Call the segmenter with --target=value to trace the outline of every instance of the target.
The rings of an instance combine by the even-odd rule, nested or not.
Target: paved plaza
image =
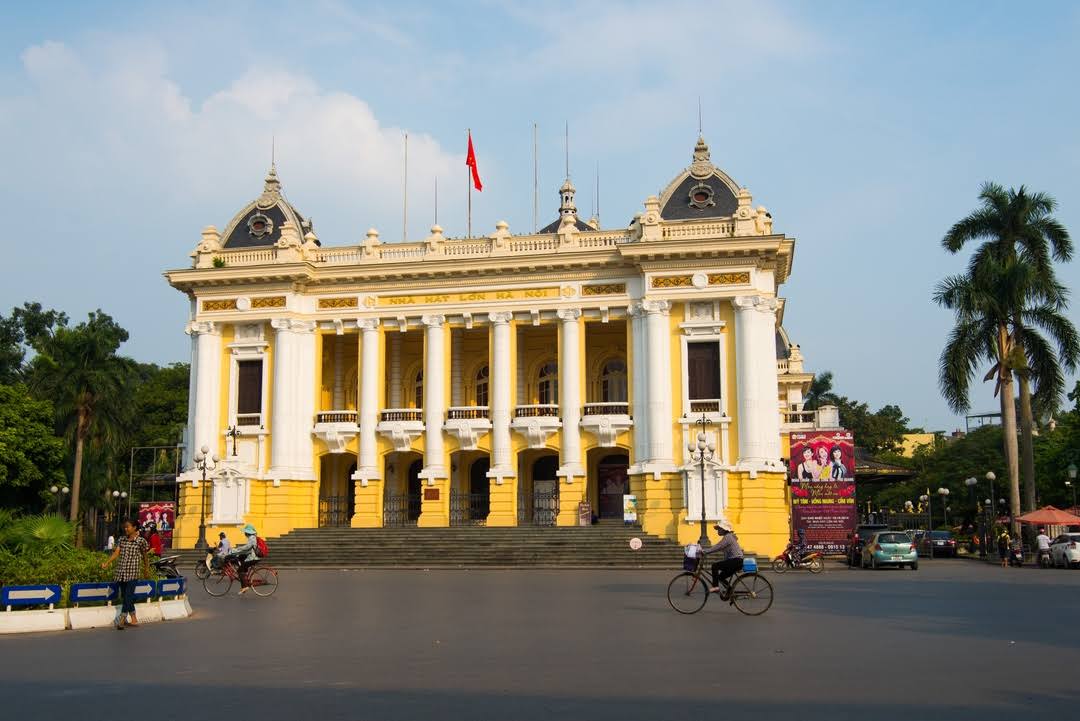
[[[1080,664],[1080,572],[1003,569],[966,560],[925,561],[919,571],[858,571],[831,564],[823,576],[769,574],[778,592],[773,608],[761,618],[745,617],[713,599],[700,614],[684,618],[667,607],[664,587],[674,571],[286,571],[276,597],[210,598],[198,587],[191,595],[197,618],[119,632],[109,629],[0,639],[0,698],[4,718],[303,719],[657,719],[695,718],[902,719],[1001,719],[1047,713],[1062,718],[1074,716],[1080,694],[1075,680]]]

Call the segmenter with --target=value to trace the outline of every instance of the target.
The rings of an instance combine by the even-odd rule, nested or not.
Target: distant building
[[[623,494],[634,493],[643,530],[684,541],[696,539],[699,518],[732,520],[747,550],[770,554],[780,551],[790,535],[785,465],[788,431],[837,426],[836,408],[806,411],[802,401],[813,377],[781,326],[785,304],[778,291],[791,272],[795,239],[774,231],[772,215],[711,161],[709,147],[699,138],[690,166],[679,172],[659,197],[649,196],[627,227],[605,230],[578,217],[570,179],[559,188],[559,218],[536,234],[514,235],[503,221],[487,236],[451,239],[437,226],[420,242],[386,243],[373,228],[359,245],[324,248],[309,221],[285,199],[274,167],[261,194],[219,231],[207,226],[192,255],[192,267],[166,272],[169,283],[190,298],[191,395],[176,544],[190,548],[196,539],[201,495],[190,452],[204,444],[224,457],[207,496],[210,534],[250,521],[269,537],[303,526],[575,525],[582,501],[601,517],[623,518]],[[716,455],[706,465],[702,500],[700,466],[688,456],[703,417]]]

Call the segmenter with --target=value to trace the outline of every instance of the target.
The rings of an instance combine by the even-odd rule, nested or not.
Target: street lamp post
[[[55,495],[57,507],[57,515],[61,516],[61,501],[66,495],[70,493],[70,489],[66,486],[62,486],[52,485],[50,488],[50,492]]]
[[[993,471],[988,471],[985,476],[989,483],[990,498],[992,499],[995,498],[994,487],[994,481],[996,480],[996,476]]]
[[[984,499],[983,520],[983,540],[981,552],[981,557],[986,558],[988,553],[987,546],[991,539],[992,529],[990,523],[992,504],[991,498]]]
[[[707,530],[705,484],[705,460],[712,460],[715,455],[715,444],[707,441],[705,430],[712,422],[704,413],[701,419],[696,422],[701,428],[697,435],[696,443],[687,444],[691,460],[699,462],[700,478],[701,504],[700,535],[698,542],[703,547],[710,545]]]
[[[944,523],[947,528],[948,525],[948,510],[947,501],[950,492],[948,488],[941,487],[936,490],[942,501],[942,504],[944,516]]]
[[[206,492],[207,472],[215,468],[220,459],[216,453],[208,456],[210,449],[205,444],[194,457],[196,468],[201,471],[202,477],[200,513],[199,536],[195,548],[204,552],[209,548],[206,537],[205,517],[206,503]]]
[[[119,508],[121,503],[128,498],[128,493],[125,491],[114,490],[111,495],[112,495],[114,502],[114,510],[115,532],[118,538],[120,534],[120,519]]]
[[[932,525],[931,497],[928,493],[920,496],[919,499],[921,502],[926,504],[927,512],[927,530],[925,536],[929,550],[929,555],[930,559],[933,559],[933,545],[931,531]]]
[[[1075,509],[1077,504],[1076,495],[1076,481],[1078,470],[1075,463],[1070,463],[1067,469],[1067,473],[1069,480],[1064,484],[1072,490],[1072,508]]]

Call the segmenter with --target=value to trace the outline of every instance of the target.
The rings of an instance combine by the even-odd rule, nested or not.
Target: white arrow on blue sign
[[[117,592],[117,588],[115,584],[109,583],[92,583],[88,584],[75,584],[71,587],[70,598],[71,602],[100,601],[107,601],[115,599]]]
[[[184,589],[184,578],[175,578],[173,579],[164,579],[158,582],[158,595],[161,596],[182,594]]]
[[[19,586],[5,587],[0,594],[0,605],[8,606],[21,605],[53,604],[59,601],[61,596],[60,585],[37,585],[35,586]]]
[[[155,583],[151,580],[143,580],[137,582],[134,589],[134,596],[137,598],[148,598],[154,595]]]

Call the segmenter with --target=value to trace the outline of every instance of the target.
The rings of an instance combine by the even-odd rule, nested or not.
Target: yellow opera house
[[[222,232],[207,226],[193,254],[191,267],[165,273],[169,283],[189,297],[192,354],[189,407],[175,544],[193,547],[203,510],[210,539],[250,522],[270,538],[297,528],[329,527],[577,525],[583,515],[623,519],[625,494],[633,494],[643,531],[687,543],[699,537],[699,519],[729,519],[749,552],[775,555],[788,540],[790,509],[784,463],[787,431],[836,426],[831,410],[805,411],[801,402],[812,378],[781,326],[785,301],[777,293],[791,271],[795,239],[773,231],[773,217],[710,160],[709,147],[699,137],[691,162],[658,197],[650,195],[627,228],[604,230],[578,216],[569,179],[560,188],[559,218],[538,233],[516,236],[503,221],[488,236],[450,239],[436,225],[421,243],[385,243],[373,228],[359,246],[323,247],[306,218],[285,200],[273,166],[261,195],[233,218]],[[221,458],[204,476],[193,457],[203,445]],[[703,428],[707,436],[705,460],[691,452]]]

